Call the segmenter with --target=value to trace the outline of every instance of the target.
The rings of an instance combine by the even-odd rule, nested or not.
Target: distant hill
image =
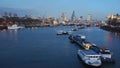
[[[19,16],[31,15],[35,15],[37,13],[35,11],[28,9],[20,9],[12,8],[8,8],[0,7],[0,15],[4,15],[5,12],[14,14],[15,13]]]

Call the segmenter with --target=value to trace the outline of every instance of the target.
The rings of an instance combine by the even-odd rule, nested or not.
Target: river
[[[14,30],[0,31],[0,68],[86,68],[86,64],[85,66],[82,61],[78,58],[77,53],[77,51],[80,47],[76,44],[71,43],[69,39],[68,40],[68,35],[63,35],[57,36],[56,33],[59,30],[70,30],[74,27],[72,26],[58,26],[54,27],[49,27],[31,28],[26,28],[18,30]],[[109,32],[98,28],[99,27],[89,27],[87,28],[72,32],[75,34],[80,34],[85,35],[87,40],[91,42],[96,44],[97,46],[109,48],[113,53],[113,57],[115,60],[115,64],[104,64],[103,63],[102,68],[119,68],[120,64],[120,34],[116,33]]]

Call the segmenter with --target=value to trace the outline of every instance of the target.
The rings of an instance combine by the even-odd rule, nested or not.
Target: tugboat
[[[89,48],[95,51],[95,52],[101,55],[101,58],[102,62],[106,62],[113,63],[115,62],[112,57],[113,54],[112,53],[109,49],[105,48],[101,48],[96,46],[93,46]]]
[[[82,49],[78,50],[78,55],[82,60],[83,62],[89,66],[98,67],[102,65],[101,58],[100,60],[101,55],[98,54],[92,50],[80,50]]]

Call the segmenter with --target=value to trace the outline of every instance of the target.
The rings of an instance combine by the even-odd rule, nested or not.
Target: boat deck
[[[99,54],[92,50],[80,50],[83,51],[84,54],[87,55],[99,55]]]

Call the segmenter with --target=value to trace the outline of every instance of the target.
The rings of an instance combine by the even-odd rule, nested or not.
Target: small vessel
[[[72,31],[67,31],[67,34],[70,35],[72,34]]]
[[[63,33],[63,31],[61,30],[57,32],[57,35],[62,35]]]
[[[82,29],[86,27],[84,26],[79,26],[78,29]]]
[[[110,50],[105,48],[101,48],[100,51],[100,53],[104,59],[109,58],[111,59],[112,54]]]
[[[95,51],[95,52],[101,55],[101,58],[103,62],[111,62],[111,63],[115,61],[113,60],[112,56],[113,54],[112,53],[109,49],[105,48],[101,48],[96,46],[93,46],[89,48]]]
[[[80,50],[82,49],[78,50],[78,55],[82,60],[84,63],[90,66],[98,67],[102,65],[101,58],[100,57],[102,56],[98,54],[92,50]]]
[[[63,34],[65,34],[65,35],[69,33],[67,31],[63,31],[62,35]]]
[[[72,31],[77,31],[79,29],[77,28],[73,28]]]
[[[94,24],[95,27],[99,27],[101,25],[97,24]]]
[[[88,23],[87,22],[86,27],[90,27],[91,25],[92,24]]]
[[[11,26],[8,26],[8,29],[18,29],[23,28],[25,27],[19,26],[18,26],[15,24]]]
[[[57,35],[69,35],[73,32],[69,31],[65,31],[61,30],[57,32]]]

